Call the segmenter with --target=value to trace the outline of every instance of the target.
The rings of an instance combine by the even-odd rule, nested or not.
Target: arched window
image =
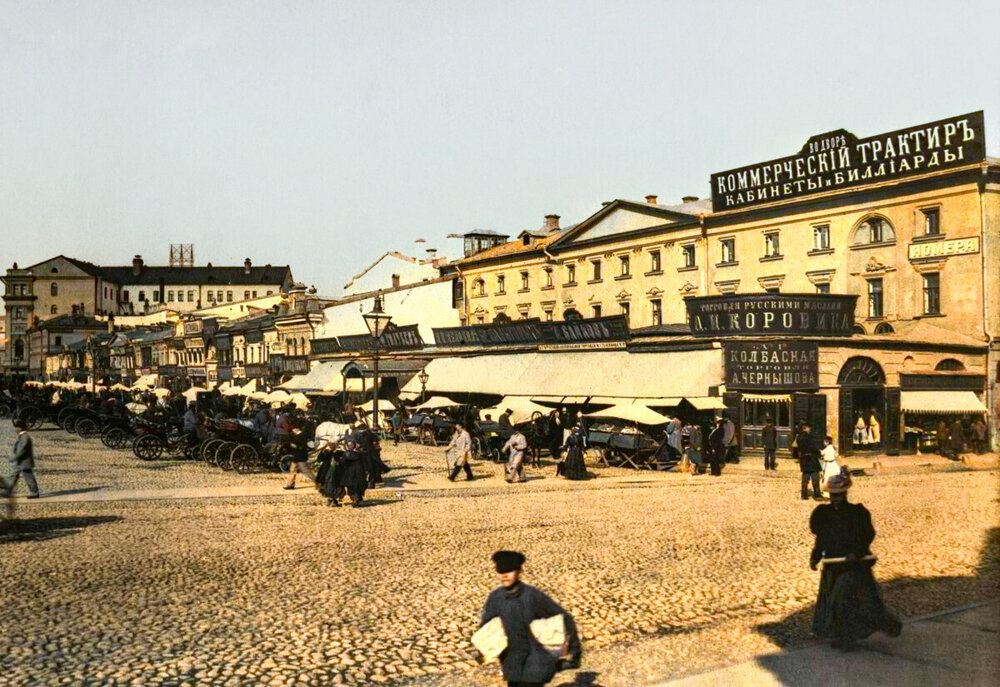
[[[867,334],[865,328],[860,324],[854,324],[852,328],[852,334],[859,334],[863,335]]]
[[[482,279],[477,279],[474,283],[473,293],[477,296],[486,296],[485,287],[485,281]]]
[[[502,312],[495,315],[494,322],[498,324],[507,323],[511,321],[509,316]]]
[[[58,313],[58,308],[56,304],[53,304],[50,309],[50,314],[54,315]]]
[[[885,374],[877,362],[867,357],[858,356],[847,359],[838,376],[838,384],[842,386],[883,386],[885,382]]]
[[[301,337],[299,341],[299,354],[304,356],[308,354],[307,349],[307,341],[305,337]]]
[[[894,333],[894,329],[890,324],[886,323],[879,323],[876,327],[874,331],[875,334],[890,334]]]
[[[58,284],[54,282],[50,284],[50,294],[53,298],[54,297],[58,296]]]
[[[886,218],[878,216],[872,216],[865,219],[857,225],[853,233],[852,245],[862,245],[879,244],[891,242],[895,240],[895,233],[893,228]]]
[[[964,364],[960,361],[952,358],[948,358],[940,361],[935,367],[935,371],[963,371],[966,369]]]
[[[563,315],[563,319],[567,321],[583,320],[583,316],[576,310],[571,308],[564,311]]]

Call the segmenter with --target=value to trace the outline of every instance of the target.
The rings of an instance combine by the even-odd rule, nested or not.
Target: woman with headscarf
[[[702,452],[703,436],[700,428],[696,422],[690,422],[686,429],[688,436],[688,443],[685,450],[690,466],[690,473],[697,476],[702,464]]]
[[[822,561],[823,565],[813,623],[813,632],[818,636],[832,640],[835,647],[850,651],[856,648],[857,640],[866,638],[877,630],[894,637],[900,634],[902,626],[897,616],[885,606],[872,573],[875,560],[871,555],[870,546],[875,536],[870,513],[863,505],[848,503],[847,493],[851,485],[850,475],[845,471],[827,480],[824,488],[830,495],[830,503],[817,506],[810,519],[810,528],[815,537],[815,544],[810,557],[810,566],[814,571]]]
[[[566,456],[557,472],[570,480],[582,480],[589,479],[590,475],[587,471],[585,463],[586,434],[582,426],[577,425],[566,440]]]

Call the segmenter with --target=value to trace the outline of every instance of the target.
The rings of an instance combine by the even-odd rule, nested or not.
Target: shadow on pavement
[[[111,485],[100,485],[102,486],[84,487],[76,489],[71,489],[55,491],[46,491],[42,493],[42,500],[48,497],[69,495],[73,495],[98,491],[109,488]]]
[[[596,680],[599,673],[587,671],[576,673],[572,682],[560,682],[555,685],[555,687],[603,687]]]
[[[967,593],[971,587],[982,586],[982,590],[974,595],[977,601],[996,599],[997,579],[1000,569],[1000,527],[993,527],[987,534],[980,555],[976,574],[971,576],[945,576],[933,578],[901,577],[879,583],[879,588],[888,607],[899,612],[902,600],[915,598],[938,599],[955,598],[956,602],[948,605],[953,607],[970,602]],[[758,625],[755,629],[768,638],[777,646],[784,647],[810,633],[814,609],[811,605],[791,614],[778,622]],[[755,663],[771,672],[781,684],[813,685],[808,676],[803,674],[801,664],[787,653],[759,657]],[[872,648],[866,646],[866,639],[859,642],[860,654]],[[831,657],[840,653],[830,648]],[[872,639],[883,636],[876,632]],[[903,635],[905,639],[907,631],[904,626]]]
[[[11,519],[0,522],[0,544],[30,541],[43,541],[76,534],[86,527],[114,522],[122,520],[120,516],[110,516],[55,517],[43,518]]]

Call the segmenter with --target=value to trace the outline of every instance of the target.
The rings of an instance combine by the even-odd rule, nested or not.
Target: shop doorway
[[[886,393],[884,372],[877,362],[869,358],[860,356],[847,359],[838,376],[840,388],[839,419],[839,450],[842,455],[861,452],[881,452],[885,451],[886,431]]]

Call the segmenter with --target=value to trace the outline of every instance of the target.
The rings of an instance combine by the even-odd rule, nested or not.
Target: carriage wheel
[[[242,474],[248,473],[257,462],[257,452],[251,445],[245,444],[240,444],[230,453],[230,463],[235,470]]]
[[[72,426],[74,425],[77,418],[74,417],[77,413],[75,408],[68,407],[60,410],[56,418],[56,424],[65,431],[72,432]]]
[[[233,442],[224,441],[215,451],[215,464],[224,470],[231,470],[232,468],[230,461],[232,451],[237,445]]]
[[[136,438],[132,447],[134,454],[140,459],[149,461],[158,459],[164,450],[164,446],[163,442],[157,435],[147,434]]]
[[[83,439],[89,439],[100,434],[100,429],[96,422],[92,418],[84,417],[78,420],[75,424],[76,433]]]
[[[211,464],[214,457],[214,452],[221,440],[215,438],[211,438],[202,443],[200,450],[200,456],[203,461]]]
[[[24,422],[28,430],[32,430],[40,426],[43,421],[42,413],[37,407],[31,406],[27,406],[15,415],[15,419],[19,419]]]
[[[294,456],[290,454],[285,454],[279,457],[278,464],[279,470],[283,473],[289,473],[291,465],[294,460]]]
[[[105,446],[112,449],[118,450],[124,447],[128,442],[128,436],[124,429],[117,427],[110,427],[102,433],[101,439]]]
[[[13,412],[13,408],[8,404],[4,403],[0,403],[0,418],[6,418],[12,416]]]

